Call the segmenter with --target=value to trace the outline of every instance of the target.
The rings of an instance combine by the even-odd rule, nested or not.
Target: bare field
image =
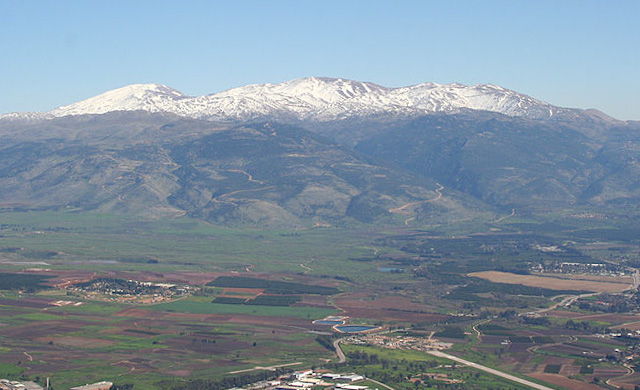
[[[561,375],[557,374],[539,373],[532,373],[527,375],[533,378],[538,379],[557,386],[572,390],[602,390],[602,388],[594,384],[586,383],[581,381],[570,379]]]
[[[640,317],[636,317],[633,321],[614,326],[613,328],[616,329],[623,328],[635,331],[640,330]]]
[[[66,336],[68,337],[44,337],[36,338],[35,340],[45,343],[48,342],[52,342],[58,345],[61,345],[69,347],[84,348],[93,348],[114,345],[115,341],[94,338],[76,337]]]
[[[607,313],[601,314],[597,313],[591,314],[584,314],[573,318],[574,320],[585,321],[596,321],[603,322],[611,324],[621,324],[640,321],[640,317],[631,314],[613,313]]]
[[[431,321],[436,322],[446,320],[449,316],[440,314],[424,313],[424,306],[410,301],[408,298],[400,296],[392,296],[384,297],[374,300],[366,299],[366,293],[357,293],[355,294],[344,294],[334,300],[335,304],[342,310],[344,315],[356,318],[361,318],[376,319],[385,321],[416,322],[426,322]]]
[[[620,292],[629,288],[630,284],[617,283],[591,280],[565,279],[561,278],[530,275],[525,275],[496,271],[484,271],[466,274],[469,276],[481,278],[495,283],[516,284],[534,287],[545,288],[555,290],[571,290],[601,292]]]
[[[541,273],[540,276],[544,277],[548,277],[566,280],[579,280],[590,281],[605,282],[616,283],[626,285],[631,285],[633,282],[633,278],[630,276],[603,276],[597,275],[575,274],[561,274],[545,273]]]

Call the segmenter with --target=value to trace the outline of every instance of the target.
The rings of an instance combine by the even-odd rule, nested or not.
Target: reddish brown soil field
[[[640,320],[640,317],[632,315],[618,314],[589,314],[581,316],[575,318],[585,320],[601,321],[613,323],[620,322],[631,322]]]
[[[54,344],[59,345],[80,348],[93,348],[111,345],[113,345],[115,342],[109,340],[77,337],[73,337],[70,336],[66,337],[42,337],[34,339],[41,342],[47,342],[52,341]]]
[[[611,328],[623,328],[633,330],[640,330],[640,318],[636,319],[636,321],[622,324]]]
[[[313,326],[312,321],[298,318],[284,317],[250,316],[252,315],[237,314],[230,318],[228,322],[242,324],[262,326],[268,327],[271,326],[294,326],[300,328],[311,329]]]
[[[177,338],[167,339],[166,344],[173,348],[175,348],[183,353],[186,351],[191,351],[199,353],[217,355],[225,355],[237,350],[251,347],[251,343],[221,339],[220,337],[198,335],[196,334]]]
[[[36,308],[40,309],[45,308],[50,306],[51,299],[30,298],[16,299],[18,300],[6,299],[0,298],[0,305],[11,307],[17,307]]]
[[[371,300],[367,293],[358,293],[356,294],[345,294],[335,298],[336,305],[340,307],[352,307],[356,306],[365,307],[372,309],[389,309],[407,311],[424,311],[426,307],[418,303],[413,302],[405,296],[389,296]]]
[[[9,328],[4,328],[2,334],[3,336],[16,338],[31,339],[45,335],[56,334],[56,335],[73,332],[84,326],[93,324],[89,322],[67,320],[65,321],[43,321],[31,323],[20,326]]]
[[[424,313],[425,307],[417,303],[411,302],[408,298],[401,296],[389,296],[374,300],[365,299],[366,293],[361,293],[357,294],[345,295],[335,298],[335,302],[338,307],[343,310],[345,315],[356,318],[363,318],[376,319],[384,321],[417,322],[433,322],[445,320],[449,316],[438,314]]]
[[[602,390],[602,388],[596,385],[570,379],[563,376],[556,374],[538,373],[526,374],[533,378],[537,379],[571,390]]]
[[[574,359],[562,357],[554,356],[546,356],[544,360],[544,365],[553,364],[561,365],[572,364],[574,360]]]
[[[609,350],[605,351],[599,348],[595,348],[591,346],[583,344],[576,345],[568,344],[563,344],[561,345],[554,345],[546,347],[541,347],[540,350],[548,351],[552,352],[559,353],[569,354],[577,356],[582,356],[594,358],[601,358],[605,356],[608,352],[612,352],[613,346]]]
[[[554,317],[569,319],[573,319],[577,317],[582,316],[585,314],[583,313],[579,313],[573,312],[566,310],[553,310],[546,313],[549,314],[547,315]]]
[[[606,377],[612,377],[621,376],[627,374],[628,372],[627,370],[621,367],[616,367],[612,368],[608,368],[606,369],[600,368],[595,368],[594,374],[599,376]]]
[[[228,322],[232,319],[232,315],[224,314],[207,314],[185,313],[175,313],[147,310],[136,308],[130,308],[132,309],[127,309],[114,314],[112,315],[119,317],[129,317],[136,320],[141,319],[158,321],[165,320],[175,323],[176,320],[180,321],[181,320],[189,322],[209,322],[213,323],[218,322]]]
[[[622,314],[584,314],[580,316],[574,317],[575,320],[586,321],[600,321],[609,323],[614,324],[619,324],[631,322],[640,321],[640,317],[638,316]]]
[[[619,372],[615,375],[611,375],[612,378],[616,378],[609,381],[609,383],[620,388],[626,390],[634,390],[636,385],[640,382],[640,373],[637,372],[630,376],[623,377],[627,372]],[[600,375],[599,371],[597,369],[596,372]],[[606,376],[600,376],[604,378]]]

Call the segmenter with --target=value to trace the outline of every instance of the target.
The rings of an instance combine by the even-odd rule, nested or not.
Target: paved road
[[[278,368],[293,366],[302,364],[302,362],[296,362],[294,363],[290,363],[277,365],[266,367],[261,366],[257,366],[253,368],[235,371],[227,372],[230,374],[244,373],[259,370],[274,371]]]
[[[344,341],[344,338],[340,339],[338,339],[333,342],[333,346],[339,359],[338,363],[345,363],[346,361],[346,357],[340,346],[340,343]]]
[[[538,310],[531,312],[524,313],[520,313],[519,316],[538,315],[557,309],[559,307],[567,307],[575,303],[578,299],[585,298],[602,294],[602,293],[598,292],[593,293],[589,293],[578,295],[571,295],[567,296],[561,295],[565,297],[561,301],[556,303],[549,307]],[[559,295],[553,299],[560,297]]]
[[[425,352],[434,356],[449,359],[476,369],[484,371],[489,373],[530,387],[534,389],[541,390],[553,390],[552,388],[529,381],[491,368],[469,361],[460,358],[440,351],[427,351]]]

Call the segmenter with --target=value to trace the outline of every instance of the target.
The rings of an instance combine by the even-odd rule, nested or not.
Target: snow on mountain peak
[[[161,84],[133,84],[124,87],[109,91],[94,97],[75,103],[52,110],[50,114],[57,116],[79,115],[86,114],[101,114],[114,111],[128,111],[141,110],[153,112],[161,112],[170,111],[171,107],[176,101],[189,97],[176,90]]]
[[[226,121],[268,119],[329,121],[339,119],[385,114],[398,115],[420,115],[438,112],[458,112],[465,109],[493,111],[512,116],[519,116],[540,119],[547,119],[560,109],[522,94],[491,84],[468,86],[456,83],[450,84],[424,83],[406,87],[390,88],[367,82],[360,82],[339,78],[307,77],[276,84],[254,84],[231,89],[218,93],[194,97],[187,96],[176,90],[160,84],[136,84],[113,90],[82,101],[55,109],[48,114],[55,116],[98,114],[122,110],[126,111],[141,110],[152,112],[166,112],[197,119]]]

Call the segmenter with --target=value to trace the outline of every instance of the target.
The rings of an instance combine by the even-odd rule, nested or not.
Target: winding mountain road
[[[341,364],[346,362],[346,357],[340,346],[340,343],[344,341],[344,338],[340,338],[342,339],[338,339],[333,342],[333,346],[335,350],[338,357],[338,363]]]
[[[426,203],[434,202],[439,200],[443,197],[442,191],[445,187],[438,183],[437,182],[438,188],[434,191],[438,194],[435,198],[427,200],[410,202],[400,207],[396,208],[389,209],[388,211],[392,213],[401,214],[409,214],[406,210],[407,208],[415,206]]]

